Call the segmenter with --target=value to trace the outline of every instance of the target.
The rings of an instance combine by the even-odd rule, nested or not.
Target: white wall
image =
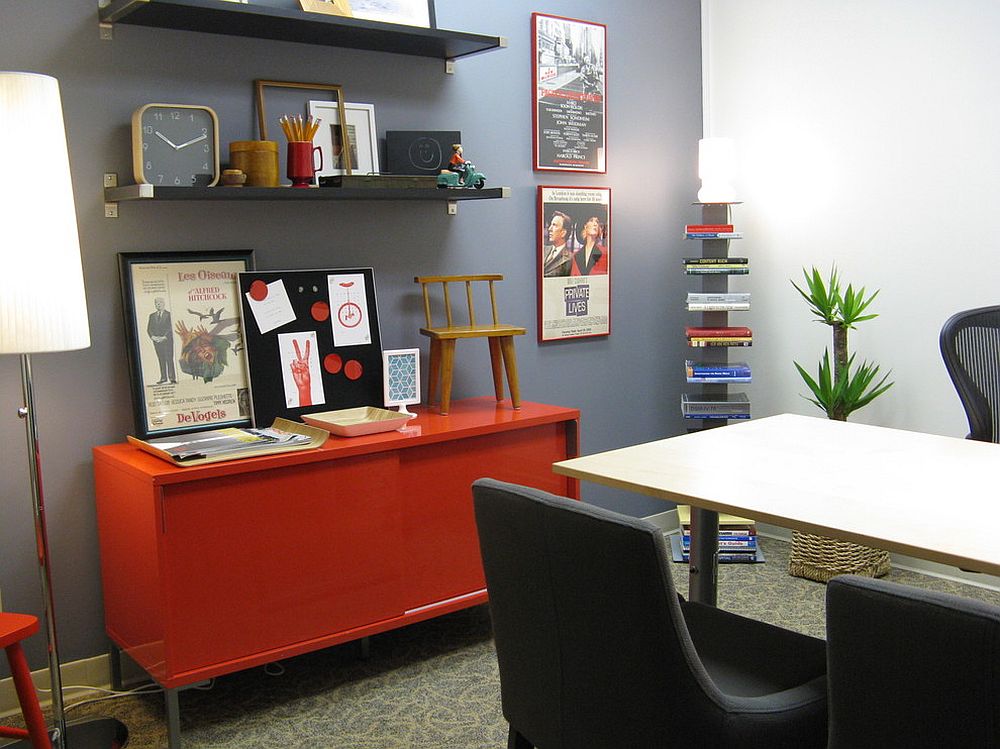
[[[992,220],[1000,205],[1000,100],[996,95],[1000,73],[1000,3],[982,0],[703,0],[707,134],[735,137],[740,162],[736,188],[745,204],[734,209],[737,222],[748,238],[732,246],[751,257],[751,275],[740,287],[753,291],[753,311],[744,319],[755,329],[753,397],[756,417],[785,411],[822,415],[798,394],[807,392],[792,364],[793,359],[812,369],[830,341],[829,328],[813,321],[788,279],[801,279],[801,266],[838,264],[846,280],[882,290],[874,305],[881,316],[852,332],[852,348],[892,370],[895,387],[851,420],[956,436],[967,434],[967,421],[941,362],[937,341],[941,325],[955,310],[1000,303],[1000,235]]]

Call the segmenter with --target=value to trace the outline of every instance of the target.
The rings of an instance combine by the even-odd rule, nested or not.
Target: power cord
[[[68,712],[81,706],[104,701],[125,697],[159,693],[164,691],[163,687],[155,684],[144,684],[132,689],[126,690],[116,690],[88,685],[64,685],[62,691],[75,690],[104,693],[104,696],[80,700],[64,707],[64,712]],[[208,691],[214,687],[215,679],[213,678],[205,684],[192,687],[190,688],[202,691]],[[51,689],[38,687],[37,692],[51,694]]]

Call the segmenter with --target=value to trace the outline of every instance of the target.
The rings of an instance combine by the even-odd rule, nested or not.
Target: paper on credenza
[[[320,447],[329,436],[329,431],[281,418],[276,418],[272,427],[265,429],[226,428],[170,437],[157,438],[145,441],[130,435],[127,439],[129,443],[176,466],[187,467],[222,461]]]

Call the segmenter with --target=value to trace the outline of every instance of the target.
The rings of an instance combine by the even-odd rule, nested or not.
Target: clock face
[[[210,186],[217,183],[219,175],[218,137],[218,120],[213,110],[207,107],[188,105],[147,104],[134,112],[132,123],[134,171],[137,182],[170,187]]]

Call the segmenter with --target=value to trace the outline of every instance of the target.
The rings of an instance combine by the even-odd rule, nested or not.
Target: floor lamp
[[[17,413],[25,421],[36,541],[46,626],[54,724],[51,729],[54,748],[67,749],[124,747],[128,733],[119,721],[105,719],[67,725],[64,712],[41,475],[41,465],[31,374],[30,354],[82,349],[90,346],[89,328],[77,226],[59,88],[57,79],[34,73],[0,72],[0,307],[0,354],[20,355],[23,404]],[[29,747],[28,742],[19,742],[15,747]]]

